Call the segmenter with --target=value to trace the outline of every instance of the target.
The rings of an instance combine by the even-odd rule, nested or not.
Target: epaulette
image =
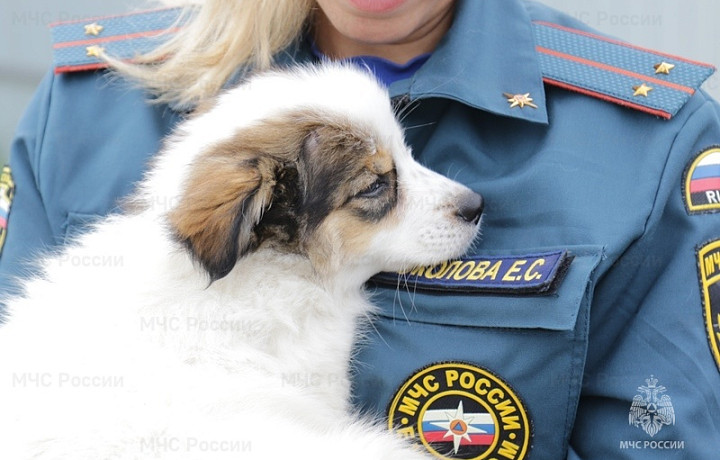
[[[678,112],[706,79],[714,73],[715,66],[646,49],[598,35],[546,22],[537,21],[533,23],[537,50],[544,81],[548,84],[599,98],[668,119]],[[101,51],[120,59],[129,59],[152,50],[178,30],[179,7],[120,15],[62,22],[51,24],[55,73],[60,73],[105,68],[108,64],[101,59]]]
[[[534,25],[534,32],[541,69],[546,83],[602,99],[668,119],[678,112],[706,79],[714,73],[715,66],[657,52],[594,34],[550,23],[537,21]]]
[[[108,66],[101,57],[102,52],[119,59],[129,59],[154,49],[178,29],[177,24],[181,11],[178,7],[164,9],[138,12],[121,15],[100,17],[54,23],[50,25],[53,44],[54,67],[55,73],[60,73],[104,68]]]

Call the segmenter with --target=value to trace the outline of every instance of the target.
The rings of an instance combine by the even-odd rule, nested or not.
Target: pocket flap
[[[505,328],[532,328],[554,330],[570,330],[574,328],[579,310],[589,288],[592,273],[602,258],[603,250],[598,246],[574,246],[562,248],[545,248],[541,250],[490,252],[468,258],[468,261],[490,263],[489,267],[495,266],[496,270],[481,280],[487,288],[470,289],[465,279],[442,282],[436,278],[426,284],[415,282],[398,283],[396,274],[394,286],[386,279],[381,284],[374,280],[373,300],[379,307],[378,314],[403,321],[459,326]]]
[[[93,224],[103,217],[98,214],[94,214],[69,211],[65,221],[62,225],[62,229],[64,233],[64,241],[66,244],[86,231]]]

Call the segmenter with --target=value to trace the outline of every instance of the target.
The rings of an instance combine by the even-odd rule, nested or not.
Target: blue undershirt
[[[367,55],[350,57],[343,60],[343,62],[350,62],[362,67],[368,68],[385,86],[389,87],[393,82],[411,77],[427,60],[432,53],[424,53],[413,58],[404,64],[398,64],[389,60],[380,57]],[[328,59],[312,42],[311,48],[314,55],[321,59]]]

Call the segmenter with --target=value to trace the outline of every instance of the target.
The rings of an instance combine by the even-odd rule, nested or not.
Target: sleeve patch
[[[7,233],[9,215],[15,189],[15,186],[9,166],[4,166],[0,175],[0,253],[1,255]]]
[[[719,369],[720,369],[720,240],[714,240],[700,247],[697,252],[698,260],[698,269],[701,292],[701,296],[703,300],[703,311],[711,352]]]
[[[714,212],[720,212],[720,146],[712,146],[705,149],[696,156],[687,167],[684,175],[683,184],[683,192],[686,209],[689,214],[694,214]]]

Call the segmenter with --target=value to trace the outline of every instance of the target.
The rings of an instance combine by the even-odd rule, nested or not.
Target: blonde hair
[[[131,78],[156,95],[159,101],[191,105],[216,94],[239,67],[246,67],[255,70],[267,69],[273,62],[273,56],[289,46],[300,37],[308,23],[315,5],[314,0],[179,0],[162,0],[165,6],[183,6],[183,11],[177,25],[182,24],[179,31],[156,49],[129,62],[106,56],[112,67],[121,74]]]

